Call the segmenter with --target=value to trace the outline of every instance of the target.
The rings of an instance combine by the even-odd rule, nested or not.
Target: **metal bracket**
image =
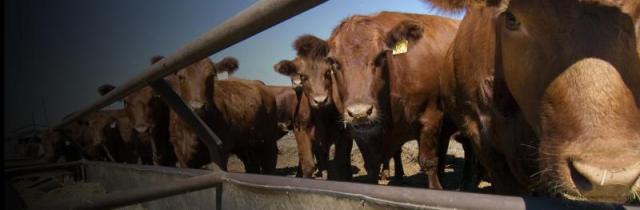
[[[216,164],[216,168],[220,168],[219,166],[221,159],[221,152],[222,141],[206,124],[194,111],[190,109],[171,87],[164,79],[159,79],[148,83],[158,95],[159,94],[161,99],[171,107],[181,119],[193,128],[200,139],[208,149],[211,160]]]

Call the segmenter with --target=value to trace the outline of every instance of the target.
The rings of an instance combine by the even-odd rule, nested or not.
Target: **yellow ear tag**
[[[407,53],[408,49],[408,40],[404,39],[396,42],[394,47],[393,50],[392,54],[395,55]]]

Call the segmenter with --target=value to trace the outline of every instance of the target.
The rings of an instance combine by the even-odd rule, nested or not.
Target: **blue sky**
[[[32,112],[38,124],[53,124],[59,122],[62,117],[89,104],[99,98],[95,87],[107,83],[118,85],[138,74],[147,66],[149,57],[157,54],[168,55],[255,2],[250,0],[207,1],[203,0],[180,1],[174,0],[141,1],[119,0],[55,0],[6,0],[5,5],[5,69],[4,73],[5,103],[5,130],[10,130],[31,123]],[[240,66],[236,76],[249,79],[259,79],[269,84],[286,85],[289,80],[273,71],[272,66],[280,60],[293,58],[295,54],[291,46],[296,37],[305,34],[312,34],[322,38],[328,38],[332,30],[342,19],[355,14],[371,14],[385,10],[428,14],[447,15],[438,13],[427,4],[417,0],[332,0],[286,21],[233,46],[211,56],[215,63],[227,55],[239,58]],[[43,101],[46,107],[48,121],[44,118]]]

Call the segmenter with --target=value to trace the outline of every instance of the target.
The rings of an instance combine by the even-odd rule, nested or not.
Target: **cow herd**
[[[293,42],[297,56],[274,64],[275,71],[291,79],[292,86],[272,86],[256,80],[241,79],[231,75],[239,66],[237,59],[226,58],[216,63],[206,58],[166,77],[166,81],[182,99],[221,139],[219,166],[225,170],[230,155],[234,154],[244,163],[247,173],[274,174],[278,154],[277,140],[292,130],[295,135],[299,157],[298,175],[307,178],[324,174],[333,180],[351,181],[351,152],[354,141],[362,153],[368,182],[376,183],[380,177],[389,178],[389,162],[394,159],[396,176],[402,177],[401,146],[408,141],[418,139],[418,163],[430,188],[440,190],[450,136],[464,145],[465,159],[462,189],[475,188],[481,178],[489,180],[497,193],[515,195],[537,195],[570,199],[624,203],[640,201],[640,43],[640,2],[633,0],[449,0],[430,0],[435,7],[448,12],[467,11],[461,21],[436,16],[391,12],[347,17],[335,28],[327,40],[305,34]],[[53,161],[64,155],[68,159],[82,157],[97,160],[195,168],[200,168],[213,161],[196,132],[148,86],[124,97],[124,109],[98,111],[61,129],[48,131],[44,139],[45,157]],[[104,95],[116,87],[104,85],[97,89]],[[220,72],[230,73],[229,79],[217,79]],[[160,61],[162,57],[151,58],[151,64]]]

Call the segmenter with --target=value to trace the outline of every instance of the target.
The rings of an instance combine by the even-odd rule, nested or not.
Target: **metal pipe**
[[[63,163],[49,164],[33,166],[23,167],[13,168],[9,169],[5,169],[4,172],[5,175],[10,177],[25,174],[49,170],[74,168],[80,166],[85,162],[81,160],[82,161],[78,161]]]
[[[150,66],[141,74],[126,82],[118,87],[89,106],[75,113],[55,126],[55,128],[60,128],[84,116],[89,113],[102,108],[145,86],[149,82],[155,81],[184,67],[243,40],[285,20],[316,6],[327,0],[263,0],[254,4],[218,26],[209,31],[196,40],[185,46],[173,54]]]
[[[46,209],[111,209],[135,204],[149,201],[171,196],[200,190],[218,186],[222,183],[224,174],[226,172],[214,172],[209,174],[198,176],[175,182],[134,189],[123,191],[115,191],[105,195],[95,196],[83,199],[73,198],[57,201],[59,202],[47,204]],[[38,206],[34,206],[34,209],[38,209]]]
[[[334,197],[341,197],[351,199],[360,199],[364,202],[370,202],[383,205],[387,205],[413,209],[417,208],[454,209],[557,209],[635,209],[639,207],[627,206],[616,204],[594,203],[547,198],[525,197],[520,197],[449,191],[385,186],[366,184],[306,179],[295,179],[283,177],[236,173],[226,173],[225,181],[236,185],[266,189],[275,195],[277,191],[292,192],[303,192],[324,194]]]

